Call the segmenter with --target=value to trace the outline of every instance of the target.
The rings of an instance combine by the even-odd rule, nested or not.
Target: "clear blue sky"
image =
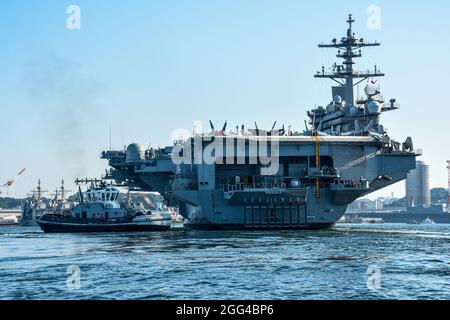
[[[447,178],[445,162],[449,157],[450,108],[447,104],[450,69],[450,5],[448,1],[372,1],[224,0],[142,0],[122,1],[100,0],[1,0],[0,5],[0,146],[1,150],[0,181],[6,180],[24,167],[29,170],[8,193],[13,196],[24,196],[40,177],[47,189],[54,189],[61,178],[71,181],[78,176],[98,177],[107,166],[99,157],[100,151],[108,147],[109,123],[113,129],[113,147],[122,148],[122,141],[159,145],[171,144],[170,134],[176,127],[191,130],[194,120],[251,124],[256,119],[261,126],[271,126],[274,120],[302,130],[307,110],[317,104],[326,105],[331,99],[328,81],[314,79],[312,75],[324,65],[334,62],[334,52],[318,50],[317,43],[344,36],[346,14],[353,13],[356,19],[355,31],[366,39],[382,41],[382,48],[368,50],[360,63],[361,68],[370,68],[376,63],[388,75],[382,82],[383,92],[387,99],[395,96],[403,109],[383,116],[383,122],[392,136],[403,142],[407,136],[412,136],[417,147],[423,147],[425,154],[422,159],[431,165],[432,186],[445,186]],[[69,31],[66,27],[66,9],[71,3],[81,7],[81,30]],[[381,7],[381,30],[369,30],[366,25],[368,6],[373,4]],[[402,184],[393,189],[399,196],[404,191]],[[390,188],[380,194],[390,194]]]

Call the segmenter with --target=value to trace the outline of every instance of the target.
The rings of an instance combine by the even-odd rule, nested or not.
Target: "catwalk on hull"
[[[405,179],[408,172],[415,169],[415,162],[419,152],[414,151],[412,139],[408,136],[402,144],[392,139],[380,122],[381,114],[399,109],[395,99],[385,102],[376,79],[385,75],[377,69],[362,72],[354,70],[355,59],[362,56],[361,48],[379,46],[379,43],[368,43],[356,37],[352,30],[353,18],[349,14],[347,35],[339,40],[333,39],[331,44],[320,44],[319,48],[334,48],[338,50],[337,57],[344,60],[343,64],[333,66],[330,73],[323,69],[314,76],[333,80],[337,85],[332,88],[332,102],[324,107],[320,106],[308,112],[309,122],[303,132],[295,132],[287,128],[276,129],[276,122],[271,130],[261,130],[255,122],[255,129],[247,129],[243,126],[227,131],[227,123],[218,131],[211,122],[211,131],[207,133],[196,133],[191,137],[164,148],[144,150],[139,144],[132,144],[122,151],[103,151],[101,157],[108,160],[111,168],[107,173],[107,178],[137,190],[159,191],[171,205],[177,205],[191,228],[202,229],[243,229],[256,230],[279,229],[324,229],[333,226],[344,214],[349,204],[358,198]],[[363,96],[354,99],[354,86],[366,82]]]

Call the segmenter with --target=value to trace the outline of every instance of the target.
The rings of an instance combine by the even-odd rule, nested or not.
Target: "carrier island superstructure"
[[[333,39],[330,44],[320,44],[319,48],[333,48],[338,50],[337,57],[343,59],[343,63],[334,65],[329,72],[323,67],[314,77],[334,80],[335,85],[332,89],[332,102],[325,106],[316,107],[308,112],[309,122],[301,123],[305,128],[300,133],[284,127],[280,129],[262,130],[255,123],[255,129],[246,129],[243,125],[227,131],[227,123],[218,131],[211,122],[211,131],[207,133],[198,133],[169,147],[144,150],[139,144],[132,144],[122,151],[103,151],[101,157],[108,160],[111,168],[107,173],[107,178],[115,180],[118,185],[125,185],[133,189],[160,192],[171,205],[177,206],[191,228],[202,229],[237,229],[260,230],[272,229],[311,230],[324,229],[333,226],[344,214],[349,204],[358,198],[405,179],[408,172],[414,169],[419,152],[415,151],[410,136],[399,142],[391,138],[380,122],[381,114],[399,109],[395,99],[386,102],[381,94],[377,79],[385,75],[376,67],[370,71],[358,71],[354,69],[355,59],[362,57],[362,48],[379,46],[379,43],[369,43],[355,36],[352,29],[354,20],[349,14],[347,35],[339,39]],[[354,99],[355,86],[365,84],[364,93]]]

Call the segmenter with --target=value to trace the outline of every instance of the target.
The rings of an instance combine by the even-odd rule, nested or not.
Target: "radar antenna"
[[[337,57],[344,60],[343,65],[337,65],[336,63],[334,68],[332,68],[333,72],[325,72],[325,67],[314,76],[316,78],[328,78],[338,83],[339,85],[337,92],[341,92],[342,97],[349,107],[355,104],[353,87],[370,78],[377,77],[382,77],[385,75],[375,66],[373,71],[358,72],[354,70],[353,66],[355,63],[354,59],[363,57],[362,56],[361,48],[368,47],[375,47],[380,46],[380,43],[376,42],[371,43],[365,42],[363,38],[357,38],[353,32],[352,25],[355,21],[350,13],[346,22],[348,23],[348,28],[346,37],[341,38],[341,40],[333,39],[331,44],[325,44],[323,43],[318,45],[319,48],[334,48],[338,49]],[[358,81],[354,84],[354,79],[363,79]]]

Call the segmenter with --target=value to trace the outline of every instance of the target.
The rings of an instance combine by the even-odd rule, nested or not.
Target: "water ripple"
[[[0,299],[446,299],[450,298],[450,226],[442,225],[426,226],[384,225],[362,226],[352,225],[319,232],[184,232],[118,234],[54,235],[44,234],[36,228],[0,228]],[[369,266],[377,266],[381,272],[381,287],[376,290],[368,289],[367,272]],[[67,270],[69,266],[78,266],[81,273],[80,288],[69,287]]]

